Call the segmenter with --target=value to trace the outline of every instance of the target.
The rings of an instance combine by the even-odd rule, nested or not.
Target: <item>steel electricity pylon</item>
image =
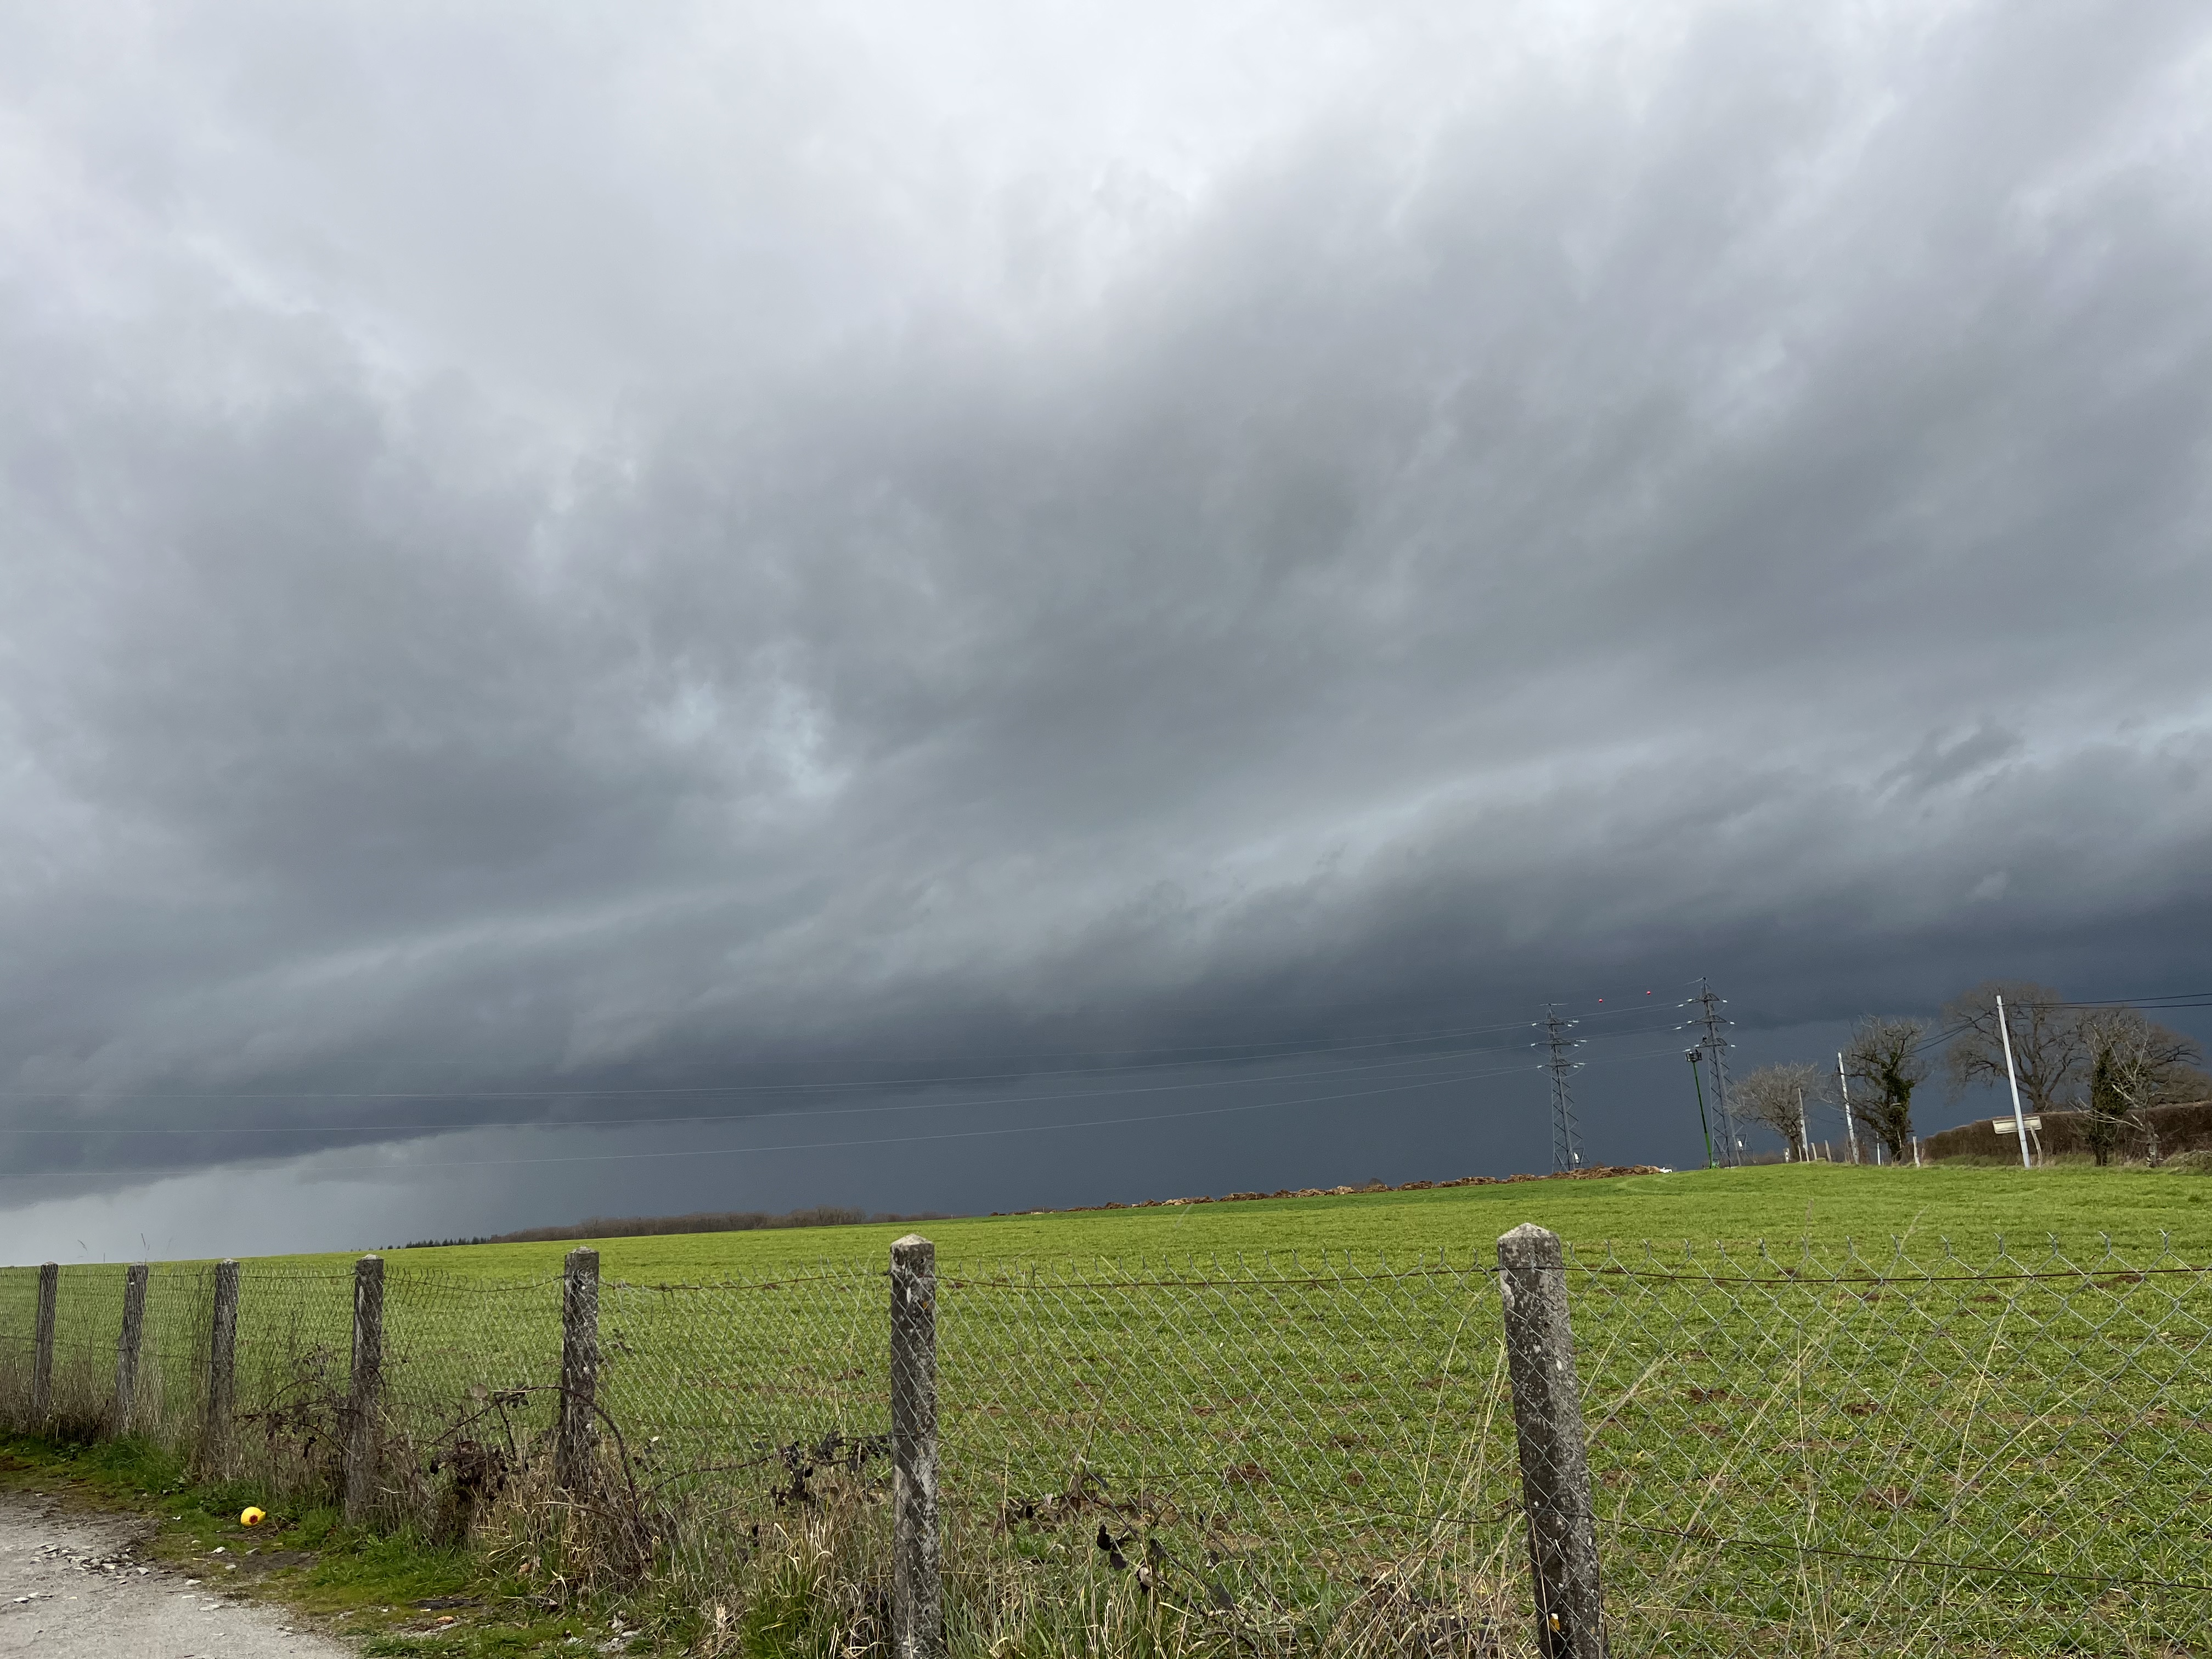
[[[1696,994],[1680,1006],[1698,1010],[1687,1024],[1702,1028],[1703,1035],[1696,1045],[1703,1055],[1706,1076],[1711,1085],[1713,1110],[1719,1133],[1718,1163],[1726,1167],[1737,1166],[1741,1149],[1730,1105],[1727,1054],[1731,1046],[1722,1030],[1732,1023],[1718,1012],[1724,1003],[1702,977]]]
[[[1553,1169],[1555,1173],[1570,1171],[1581,1166],[1583,1156],[1571,1092],[1571,1073],[1581,1065],[1569,1057],[1579,1041],[1568,1035],[1577,1022],[1562,1018],[1557,1005],[1549,1005],[1543,1026],[1549,1058],[1546,1065],[1550,1074],[1553,1140]]]

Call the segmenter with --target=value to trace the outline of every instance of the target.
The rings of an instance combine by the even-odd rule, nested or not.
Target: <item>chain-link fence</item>
[[[709,1650],[889,1650],[913,1517],[928,1510],[945,1641],[953,1653],[1516,1655],[1615,1654],[2212,1655],[2211,1269],[2175,1260],[2008,1251],[1615,1248],[1541,1255],[1512,1267],[1483,1259],[1265,1258],[1154,1264],[944,1263],[927,1285],[928,1364],[893,1359],[892,1274],[882,1262],[700,1284],[488,1282],[397,1259],[382,1266],[375,1392],[357,1386],[359,1275],[243,1266],[227,1412],[218,1376],[222,1299],[213,1266],[155,1267],[144,1279],[137,1365],[122,1352],[131,1290],[121,1267],[0,1271],[0,1421],[49,1434],[139,1433],[296,1504],[340,1501],[353,1448],[368,1459],[361,1518],[478,1537],[532,1594],[647,1574],[701,1607]],[[906,1459],[894,1458],[894,1395],[905,1401]]]

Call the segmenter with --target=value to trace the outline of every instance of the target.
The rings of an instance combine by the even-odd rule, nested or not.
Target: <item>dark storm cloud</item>
[[[1931,1000],[1997,970],[2127,992],[2191,974],[2212,900],[2212,710],[2204,659],[2212,447],[2212,34],[2193,7],[1543,10],[1371,27],[1321,9],[1198,40],[1142,12],[1110,41],[1085,24],[817,22],[603,15],[336,13],[325,27],[241,5],[27,26],[0,140],[0,532],[6,538],[3,1042],[15,1123],[238,1126],[191,1149],[44,1136],[13,1167],[125,1168],[289,1151],[245,1127],[295,1110],[390,1140],[422,1103],[287,1103],[289,1091],[695,1084],[731,1061],[1221,1042],[1370,1029],[1704,970],[1757,984],[1738,1012],[1783,1023]],[[443,1103],[455,1123],[575,1107]]]

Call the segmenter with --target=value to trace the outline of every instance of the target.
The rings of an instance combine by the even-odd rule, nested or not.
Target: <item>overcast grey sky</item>
[[[1728,994],[1750,1058],[1820,1050],[1859,1012],[1922,1009],[1992,973],[2119,996],[2212,983],[2212,15],[2197,3],[835,5],[5,3],[0,21],[0,1251],[16,1258],[355,1245],[620,1212],[836,1203],[968,1209],[1540,1165],[1543,1096],[1515,1021],[1650,1000],[1586,1077],[1596,1156],[1689,1158],[1671,1006],[1701,973]],[[1423,1047],[1292,1051],[1443,1032]]]

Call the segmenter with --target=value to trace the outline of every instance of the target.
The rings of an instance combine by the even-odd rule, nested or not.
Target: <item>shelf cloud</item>
[[[1033,1055],[1189,1059],[1496,1021],[1711,974],[1748,1031],[1929,1004],[1988,974],[2036,975],[2101,996],[2198,988],[2212,876],[2212,26],[2200,6],[1552,4],[1393,9],[1289,3],[1197,19],[1185,8],[274,7],[239,1],[25,16],[0,76],[0,1099],[15,1204],[243,1170],[298,1186],[301,1125],[332,1160],[445,1158],[500,1124],[664,1115],[668,1090],[1052,1069]],[[969,1142],[957,1182],[887,1146],[797,1178],[768,1158],[595,1201],[495,1152],[420,1224],[459,1232],[641,1207],[985,1205],[1089,1195],[1067,1147],[1014,1133]],[[1343,1115],[1291,1137],[1310,1160],[1359,1155]],[[726,1096],[731,1117],[812,1096]],[[314,1200],[284,1224],[318,1243]]]

